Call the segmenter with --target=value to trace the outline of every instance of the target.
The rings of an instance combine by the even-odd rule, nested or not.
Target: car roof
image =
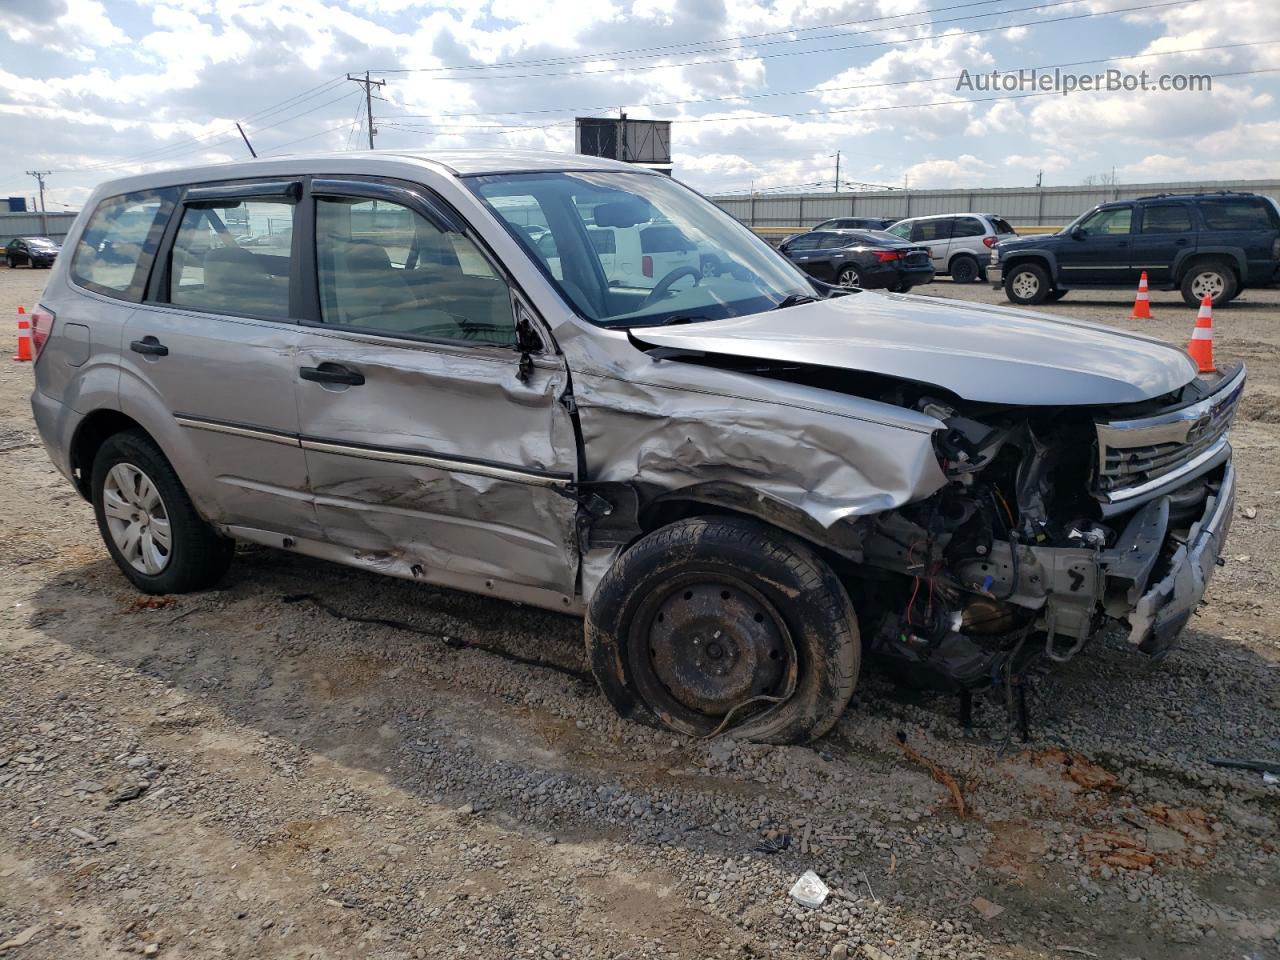
[[[366,151],[315,152],[172,169],[122,178],[104,183],[101,192],[106,195],[184,184],[265,176],[299,176],[314,162],[322,162],[330,168],[336,160],[352,173],[367,173],[376,175],[380,166],[417,165],[453,176],[471,176],[505,173],[582,171],[614,171],[656,176],[663,175],[634,164],[577,154],[527,150],[454,150],[424,151],[387,149]]]

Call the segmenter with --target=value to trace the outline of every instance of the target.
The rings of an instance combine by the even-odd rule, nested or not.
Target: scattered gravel
[[[580,625],[569,618],[370,575],[264,549],[243,549],[220,590],[141,605],[99,546],[90,511],[29,445],[29,368],[3,365],[0,380],[0,509],[7,531],[0,580],[0,953],[25,960],[71,960],[126,956],[345,958],[489,957],[552,960],[743,957],[896,960],[1104,957],[1113,960],[1262,957],[1280,955],[1279,789],[1254,772],[1212,767],[1209,757],[1278,759],[1279,418],[1247,417],[1234,435],[1243,480],[1227,560],[1179,649],[1163,664],[1150,664],[1114,635],[1033,684],[1031,741],[1012,739],[1000,697],[978,698],[973,736],[958,728],[955,698],[904,691],[868,676],[838,728],[811,748],[695,741],[618,720],[586,675]],[[1218,320],[1219,354],[1248,356],[1259,396],[1280,395],[1280,294],[1251,292]],[[0,310],[32,303],[45,274],[0,270]],[[1181,339],[1195,314],[1155,293],[1156,334]],[[1124,297],[1099,295],[1081,306],[1072,295],[1055,310],[1114,321]],[[820,908],[802,907],[787,891],[809,869],[831,889]],[[964,807],[899,745],[899,737],[958,783]],[[939,283],[926,292],[995,300],[990,290]],[[415,631],[343,620],[334,612],[402,621]],[[285,602],[305,591],[323,603]]]

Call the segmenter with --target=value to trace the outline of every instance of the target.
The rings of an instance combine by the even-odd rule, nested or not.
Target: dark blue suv
[[[1002,241],[993,248],[988,274],[996,288],[1003,287],[1010,301],[1023,305],[1061,299],[1069,290],[1134,288],[1144,271],[1152,289],[1180,289],[1185,301],[1194,307],[1209,293],[1215,306],[1230,301],[1246,287],[1280,283],[1280,205],[1270,197],[1246,193],[1222,192],[1186,195],[1161,195],[1100,204],[1054,235],[1025,236]]]

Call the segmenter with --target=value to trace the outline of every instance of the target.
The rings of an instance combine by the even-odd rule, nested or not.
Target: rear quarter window
[[[988,219],[997,235],[1011,235],[1016,233],[1015,229],[1003,218],[993,216]]]
[[[1274,226],[1269,211],[1260,199],[1250,198],[1238,199],[1215,199],[1199,201],[1199,206],[1207,228],[1211,230],[1235,230],[1268,229]]]
[[[70,275],[74,283],[101,294],[134,302],[142,300],[149,272],[165,226],[175,206],[178,193],[176,187],[105,198],[98,205],[77,242],[70,266]]]

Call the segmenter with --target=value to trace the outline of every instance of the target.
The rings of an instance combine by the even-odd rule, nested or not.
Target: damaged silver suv
[[[1227,432],[1245,380],[1242,368],[1202,377],[1183,353],[1151,339],[1015,311],[830,287],[811,280],[713,204],[664,176],[615,162],[548,154],[462,152],[430,156],[377,152],[273,159],[134,177],[101,186],[74,225],[34,318],[36,419],[52,460],[93,506],[107,550],[138,589],[161,594],[207,588],[226,571],[236,539],[582,616],[593,671],[616,709],[697,737],[723,732],[774,742],[806,741],[827,731],[846,706],[865,658],[911,682],[965,692],[1005,680],[1036,657],[1071,658],[1108,622],[1122,621],[1141,652],[1163,655],[1196,607],[1227,534],[1234,487]],[[659,227],[688,239],[701,266],[662,264],[625,236]]]

